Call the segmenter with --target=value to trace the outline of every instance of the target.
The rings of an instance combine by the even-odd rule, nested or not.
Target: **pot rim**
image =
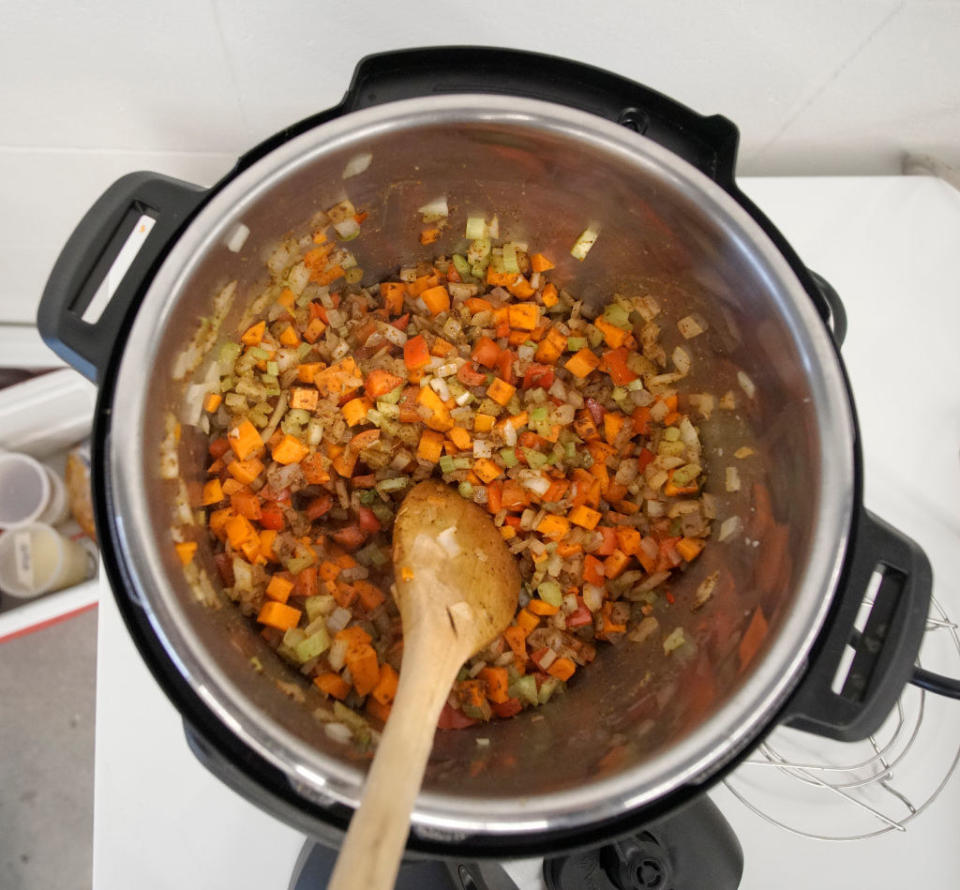
[[[781,253],[757,223],[723,189],[686,162],[649,139],[589,113],[541,100],[482,94],[449,94],[394,102],[351,113],[319,125],[274,148],[227,183],[206,204],[178,238],[146,289],[120,360],[113,395],[105,480],[111,488],[116,512],[113,521],[118,548],[152,629],[180,672],[204,703],[241,741],[283,772],[298,791],[310,799],[358,806],[364,775],[358,768],[329,757],[265,718],[205,653],[169,583],[147,508],[143,429],[149,398],[142,369],[157,364],[159,336],[196,265],[242,218],[246,208],[295,169],[327,153],[339,152],[388,131],[427,125],[496,122],[580,140],[660,178],[688,200],[695,201],[705,215],[732,238],[751,246],[751,262],[768,283],[807,362],[806,375],[819,420],[818,445],[822,459],[810,559],[805,567],[790,612],[762,660],[725,704],[696,730],[642,764],[587,785],[525,798],[460,798],[455,795],[421,792],[412,817],[412,828],[419,836],[459,839],[476,834],[536,834],[553,829],[565,830],[612,819],[657,800],[684,785],[700,785],[754,740],[798,682],[830,606],[843,566],[854,508],[854,419],[838,356],[806,291]]]

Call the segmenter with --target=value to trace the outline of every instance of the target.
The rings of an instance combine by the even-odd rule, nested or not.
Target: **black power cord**
[[[943,696],[960,700],[960,680],[940,675],[926,670],[919,667],[915,667],[909,682],[921,689]]]

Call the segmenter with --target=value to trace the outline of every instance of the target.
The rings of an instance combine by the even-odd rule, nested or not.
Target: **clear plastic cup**
[[[68,516],[69,505],[63,480],[52,470],[29,455],[13,452],[0,453],[0,529],[9,529],[35,522],[56,525]]]
[[[14,597],[27,598],[73,586],[93,576],[95,569],[93,558],[81,544],[61,534],[47,524],[33,523],[28,525],[7,530],[0,535],[0,590]]]

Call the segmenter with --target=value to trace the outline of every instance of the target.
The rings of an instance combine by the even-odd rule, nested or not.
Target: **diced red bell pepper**
[[[410,314],[406,313],[398,318],[391,323],[396,328],[402,331],[406,331],[410,318]]]
[[[638,468],[640,472],[643,472],[646,467],[654,460],[655,456],[652,451],[644,447],[641,450],[638,456]]]
[[[382,527],[380,522],[374,511],[369,508],[361,505],[358,509],[358,519],[360,528],[368,532],[375,532],[380,531]]]
[[[331,533],[331,537],[346,550],[353,551],[361,547],[366,540],[367,534],[357,525],[350,525]]]
[[[508,698],[505,702],[499,703],[491,703],[491,708],[496,716],[502,718],[509,718],[514,716],[522,710],[522,704],[518,698]]]
[[[476,725],[478,721],[467,717],[463,712],[451,707],[447,702],[441,712],[438,722],[438,729],[451,730],[461,729]]]
[[[480,337],[476,342],[471,353],[471,358],[478,363],[488,368],[494,368],[500,355],[501,349],[494,341],[487,337]]]
[[[529,365],[524,374],[523,385],[523,389],[527,389],[539,387],[547,389],[553,384],[555,377],[554,367],[535,363]]]
[[[262,528],[274,530],[278,531],[283,529],[285,524],[285,519],[282,508],[276,502],[267,502],[261,508],[260,524]]]
[[[457,379],[466,386],[478,386],[486,383],[487,378],[485,374],[478,371],[474,368],[473,363],[468,362],[461,366],[457,374]]]
[[[595,400],[591,398],[587,398],[585,403],[589,413],[594,422],[598,427],[602,426],[605,409]]]
[[[603,556],[610,556],[617,548],[616,530],[614,528],[605,526],[598,526],[595,530],[603,535],[603,540],[599,548],[593,551],[596,555]]]
[[[309,520],[314,521],[320,518],[328,512],[333,507],[333,499],[329,493],[323,493],[310,501],[305,510],[305,515]]]
[[[514,373],[514,362],[515,356],[512,351],[506,349],[501,351],[496,362],[496,373],[503,381],[509,384],[514,385],[516,381],[516,377]]]
[[[574,628],[587,625],[593,623],[593,616],[583,600],[577,596],[578,606],[577,610],[566,617],[566,623],[568,628]]]

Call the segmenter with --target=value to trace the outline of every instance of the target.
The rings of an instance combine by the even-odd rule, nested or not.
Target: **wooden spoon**
[[[516,611],[520,581],[518,566],[488,514],[441,482],[424,481],[413,488],[402,503],[395,522],[393,548],[397,600],[402,620],[404,639],[403,660],[396,697],[368,776],[360,807],[353,816],[327,890],[390,890],[394,885],[409,829],[409,818],[423,778],[440,713],[461,665],[471,656],[495,639],[509,624]]]

